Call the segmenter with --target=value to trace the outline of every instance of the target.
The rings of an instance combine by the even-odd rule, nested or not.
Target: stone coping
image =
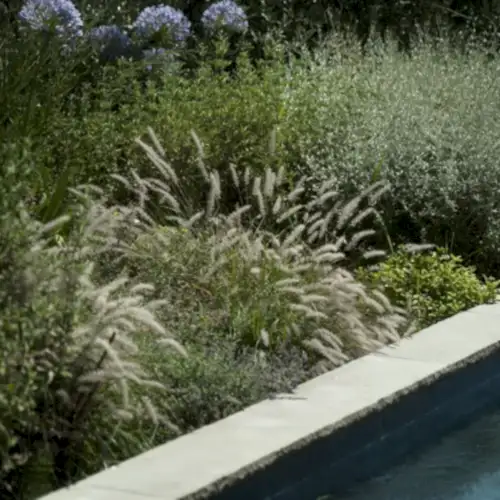
[[[90,477],[72,486],[45,496],[42,500],[190,500],[214,497],[227,486],[237,483],[270,466],[281,457],[333,433],[390,404],[403,396],[448,374],[486,357],[500,348],[500,304],[479,306],[441,322],[395,344],[363,357],[300,385],[292,394],[283,394],[256,404],[231,416],[176,439]],[[279,498],[277,494],[265,498]]]

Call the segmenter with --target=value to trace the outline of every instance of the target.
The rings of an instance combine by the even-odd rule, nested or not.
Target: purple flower
[[[114,60],[126,54],[127,50],[131,45],[131,40],[126,34],[122,32],[118,26],[114,25],[102,25],[92,29],[89,34],[90,40],[92,44],[101,54],[105,59]]]
[[[131,42],[130,38],[124,33],[120,29],[117,25],[102,25],[92,29],[90,32],[90,36],[93,41],[101,45],[105,45],[111,43],[118,43],[123,46],[128,46]]]
[[[49,31],[53,28],[59,34],[74,36],[82,35],[83,21],[80,13],[71,0],[26,0],[19,14],[20,19],[28,24],[32,29],[42,31]]]
[[[248,28],[248,22],[247,17],[243,9],[237,4],[231,0],[221,0],[208,7],[203,14],[201,20],[203,25],[210,30],[214,30],[221,27],[238,32],[245,32]]]
[[[133,25],[135,31],[139,38],[149,41],[152,37],[165,31],[174,42],[184,42],[190,34],[191,24],[184,14],[179,10],[166,5],[161,4],[156,6],[146,7],[139,15]]]

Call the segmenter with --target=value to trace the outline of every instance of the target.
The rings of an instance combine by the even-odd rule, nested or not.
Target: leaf
[[[381,180],[381,174],[384,161],[383,156],[375,166],[371,176],[371,183],[375,183]]]

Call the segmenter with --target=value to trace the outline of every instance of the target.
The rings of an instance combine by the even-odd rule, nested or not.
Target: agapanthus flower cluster
[[[144,40],[149,40],[155,36],[162,33],[162,31],[166,31],[173,42],[182,43],[189,37],[191,29],[191,23],[181,11],[167,5],[162,4],[156,6],[146,7],[139,15],[133,25],[133,27],[138,37]]]
[[[206,29],[212,31],[218,28],[223,28],[238,32],[245,32],[248,28],[248,19],[243,9],[232,0],[222,0],[209,6],[202,15],[202,23]]]
[[[99,50],[100,53],[105,59],[112,60],[116,59],[126,54],[132,43],[130,38],[116,25],[103,25],[94,28],[90,31],[89,36],[91,42],[95,49]]]
[[[56,33],[68,36],[78,36],[82,34],[83,26],[83,21],[80,13],[71,0],[26,0],[19,14],[19,18],[31,28],[40,31],[46,31],[55,30]]]
[[[20,20],[30,28],[44,33],[55,32],[64,37],[64,53],[71,52],[82,40],[99,54],[100,62],[112,62],[123,56],[145,60],[147,69],[151,69],[156,65],[164,71],[176,71],[178,61],[172,49],[180,48],[191,34],[191,23],[182,11],[165,4],[147,7],[142,10],[133,24],[124,31],[117,25],[104,25],[93,28],[82,37],[84,24],[81,15],[72,0],[26,0],[19,14]],[[208,7],[203,14],[201,20],[206,30],[213,32],[221,27],[236,32],[244,32],[248,27],[247,17],[243,9],[232,0],[221,0]],[[157,48],[163,46],[169,49]]]

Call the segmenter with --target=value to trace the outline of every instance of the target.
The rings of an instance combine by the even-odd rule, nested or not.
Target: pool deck
[[[335,370],[300,385],[294,392],[261,402],[229,417],[165,444],[86,479],[72,487],[44,496],[43,500],[179,500],[211,498],[243,500],[239,484],[261,483],[248,498],[286,500],[293,497],[289,492],[291,486],[279,482],[280,472],[266,478],[262,473],[278,465],[284,457],[302,450],[301,467],[288,469],[292,478],[298,485],[311,472],[307,470],[307,456],[313,461],[316,453],[312,447],[306,456],[304,450],[371,414],[451,373],[490,357],[500,351],[500,304],[476,307],[426,329],[412,337],[351,362]]]

